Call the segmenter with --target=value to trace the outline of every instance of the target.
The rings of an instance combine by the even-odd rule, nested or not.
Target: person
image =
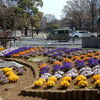
[[[21,31],[16,31],[16,37],[20,42],[21,40]]]
[[[35,30],[37,35],[39,34],[39,30],[37,29]]]
[[[73,37],[72,37],[72,42],[73,46],[75,42],[75,38]]]

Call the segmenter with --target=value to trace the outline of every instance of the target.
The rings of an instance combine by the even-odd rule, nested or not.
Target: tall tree
[[[30,20],[27,22],[26,20],[25,27],[25,36],[27,36],[27,30],[29,25],[31,24],[31,28],[33,26],[32,23],[34,23],[30,21],[34,21],[31,19],[35,18],[35,16],[39,14],[37,14],[38,12],[38,6],[42,6],[43,4],[42,0],[19,0],[18,5],[18,7],[23,8],[21,9],[25,9],[23,10],[28,14],[27,19],[28,19]],[[29,21],[30,23],[28,24]]]
[[[3,31],[1,35],[0,33],[0,37],[4,38],[1,43],[2,45],[6,47],[6,45],[8,41],[6,41],[8,36],[9,37],[10,37],[12,33],[15,28],[16,24],[16,22],[17,20],[18,22],[17,17],[11,8],[2,7],[1,5],[0,10],[0,29],[4,30]]]
[[[78,29],[81,29],[84,21],[84,17],[86,13],[87,7],[88,7],[87,4],[87,0],[69,0],[68,2],[67,0],[65,7],[64,5],[63,14],[66,18],[67,16],[67,19],[73,20],[78,26]]]

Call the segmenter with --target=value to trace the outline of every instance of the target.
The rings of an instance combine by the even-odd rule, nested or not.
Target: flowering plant
[[[53,65],[53,71],[57,71],[61,69],[61,65]]]
[[[87,71],[91,71],[91,68],[89,67],[86,67],[82,68],[78,71],[80,72]]]
[[[11,69],[13,68],[6,67],[1,69],[3,70],[2,71],[5,73],[13,70]]]
[[[94,69],[93,72],[94,75],[100,74],[100,69]]]
[[[5,67],[5,68],[2,69],[2,70],[4,73],[8,78],[9,82],[17,82],[15,81],[19,80],[19,76],[18,76],[15,74],[14,73],[12,69],[12,68]]]
[[[64,58],[64,62],[71,62],[72,64],[72,60],[68,58]]]
[[[42,81],[44,84],[46,81],[46,79],[41,78],[37,81]]]
[[[84,71],[80,74],[85,76],[88,77],[89,77],[93,75],[93,72],[91,71]]]
[[[62,65],[62,63],[58,61],[56,61],[52,64],[55,65]]]
[[[43,85],[43,81],[42,80],[38,80],[34,82],[33,86],[37,87],[41,87]]]
[[[97,65],[93,67],[92,70],[99,69],[100,69],[100,65]]]
[[[62,75],[58,73],[59,74],[55,73],[57,74],[54,74],[54,78],[55,77],[58,79],[62,78]]]
[[[70,77],[74,78],[79,75],[78,74],[77,70],[73,68],[74,69],[69,70],[66,74],[66,76],[70,76]]]
[[[57,78],[54,76],[52,76],[47,79],[55,82],[57,81]]]
[[[93,78],[94,81],[100,80],[100,74],[96,75],[94,75]]]
[[[51,67],[46,66],[44,68],[43,66],[40,70],[40,72],[41,74],[48,73],[48,72],[50,68]]]
[[[76,62],[75,60],[75,66],[79,69],[87,65],[86,64],[85,62],[81,60],[77,60]]]
[[[70,76],[66,76],[61,79],[63,80],[67,80],[65,81],[71,82],[72,78]]]
[[[67,88],[71,85],[70,84],[67,80],[62,80],[60,83],[61,87],[66,88]]]
[[[88,78],[84,77],[86,76],[80,75],[76,77],[76,80],[77,82],[86,80]]]
[[[40,78],[44,79],[48,79],[51,75],[50,73],[45,73],[43,74],[42,74]]]
[[[97,80],[95,83],[95,87],[98,88],[100,88],[100,80]]]
[[[48,87],[52,87],[56,84],[55,81],[49,80],[46,82],[46,86]]]
[[[12,82],[17,82],[15,81],[19,80],[19,76],[18,76],[14,74],[10,74],[8,78],[9,81]]]
[[[84,59],[82,60],[86,61],[90,59],[90,57],[84,57]]]
[[[94,66],[99,64],[97,60],[93,58],[91,58],[88,60],[88,64],[90,67],[94,67]]]
[[[4,50],[5,48],[4,47],[0,47],[0,51]]]
[[[41,68],[47,66],[47,64],[43,63],[38,67]]]
[[[86,81],[82,81],[84,80],[80,81],[78,84],[78,87],[83,88],[87,86],[88,86],[88,82]]]
[[[80,57],[78,56],[74,56],[70,59],[73,60],[80,60]]]
[[[65,71],[65,72],[69,70],[73,67],[73,63],[69,62],[63,62],[63,67],[62,65],[61,70]]]
[[[0,71],[0,84],[4,84],[8,82],[9,81],[2,71]]]
[[[64,75],[64,72],[62,71],[57,71],[53,74],[59,74]]]

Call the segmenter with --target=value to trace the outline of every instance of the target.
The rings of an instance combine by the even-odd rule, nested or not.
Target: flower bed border
[[[36,70],[38,70],[37,67],[32,67],[37,65],[34,65],[34,64],[23,59],[13,58],[0,58],[6,61],[14,61],[27,66],[28,67],[32,70],[34,77],[34,79],[38,79],[39,77],[39,72]]]
[[[22,89],[21,94],[25,96],[38,97],[45,99],[54,100],[99,100],[100,98],[100,91],[99,91],[96,89],[90,89],[92,90],[88,89],[77,89],[73,90],[56,90],[58,91],[50,90],[43,90],[39,91],[35,90],[23,90]]]

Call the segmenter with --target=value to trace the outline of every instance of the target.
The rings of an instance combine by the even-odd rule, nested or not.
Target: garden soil
[[[26,67],[26,73],[25,71],[24,75],[20,76],[20,79],[15,83],[11,83],[3,85],[0,85],[0,96],[2,99],[0,100],[46,100],[44,99],[35,97],[31,97],[25,96],[20,95],[22,89],[33,84],[34,79],[33,74],[31,70],[32,69],[30,69]]]

